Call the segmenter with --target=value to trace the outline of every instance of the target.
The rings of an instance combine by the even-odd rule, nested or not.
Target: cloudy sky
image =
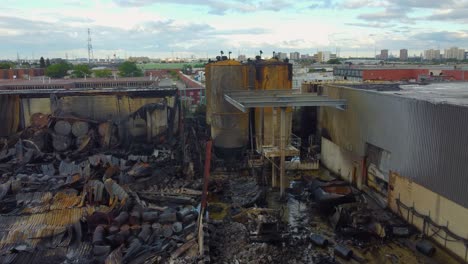
[[[423,49],[456,46],[468,49],[468,0],[325,0],[291,1],[279,0],[92,0],[1,0],[0,11],[0,59],[15,59],[18,52],[21,58],[56,57],[87,57],[87,28],[91,29],[94,57],[105,58],[114,54],[122,58],[130,56],[169,57],[215,57],[221,51],[232,51],[233,55],[244,54],[254,57],[261,49],[268,57],[273,51],[314,53],[318,50],[340,51],[341,57],[356,56],[373,56],[375,51],[386,48],[395,55],[400,48],[408,48],[410,56],[420,53]]]

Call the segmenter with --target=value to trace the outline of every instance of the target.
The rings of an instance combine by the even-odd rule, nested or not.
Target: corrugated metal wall
[[[74,115],[75,117],[88,118],[98,121],[106,121],[110,120],[117,121],[126,117],[137,110],[144,105],[152,103],[158,103],[163,102],[164,98],[151,97],[147,98],[132,98],[127,96],[103,95],[98,95],[94,96],[68,96],[60,98],[57,106],[62,112]]]
[[[19,117],[20,109],[20,101],[19,96],[15,95],[0,95],[0,137],[8,136],[14,133],[18,130],[19,123],[20,121]]]
[[[468,107],[463,107],[445,104],[438,104],[376,92],[329,86],[325,88],[325,93],[334,98],[348,99],[347,110],[343,111],[323,106],[319,111],[319,127],[327,131],[332,141],[344,148],[361,156],[365,156],[365,146],[367,142],[391,152],[390,169],[422,185],[463,206],[468,207]]]

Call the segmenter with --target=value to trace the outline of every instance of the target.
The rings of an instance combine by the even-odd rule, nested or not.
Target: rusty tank
[[[249,69],[253,69],[251,65],[242,64],[233,60],[220,60],[206,65],[205,69],[206,87],[206,98],[207,102],[206,113],[207,124],[211,125],[211,133],[214,143],[214,149],[217,156],[225,159],[232,158],[240,155],[247,145],[249,140],[249,115],[238,110],[224,99],[224,93],[233,90],[239,90],[248,89],[249,85]]]
[[[256,70],[255,87],[256,90],[292,90],[292,65],[287,62],[280,61],[276,59],[270,59],[268,60],[259,60],[255,61],[255,72]],[[268,107],[264,109],[264,124],[263,136],[261,133],[261,119],[260,117],[261,109],[255,109],[255,124],[256,138],[264,137],[263,138],[263,146],[280,146],[280,110]],[[290,134],[292,130],[292,108],[288,107],[286,110],[286,144],[290,144]]]

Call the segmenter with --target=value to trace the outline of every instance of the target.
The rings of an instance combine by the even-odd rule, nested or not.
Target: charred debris
[[[52,114],[35,113],[30,116],[29,125],[17,133],[0,139],[0,263],[196,263],[203,260],[206,255],[199,244],[203,241],[205,221],[200,213],[200,202],[202,186],[199,157],[204,155],[197,139],[198,135],[202,135],[196,121],[186,121],[184,130],[178,98],[173,97],[171,106],[166,100],[145,104],[119,121],[100,121],[59,111]]]
[[[0,263],[276,263],[408,263],[416,260],[432,263],[430,256],[435,253],[436,247],[400,218],[382,208],[368,195],[359,191],[348,183],[319,170],[310,171],[290,170],[287,174],[290,184],[285,197],[279,197],[277,188],[270,187],[271,169],[267,162],[254,162],[245,147],[248,137],[241,133],[233,133],[233,128],[214,127],[219,141],[209,139],[214,134],[206,124],[204,110],[188,116],[183,115],[176,95],[173,99],[157,100],[143,104],[131,112],[129,106],[126,111],[118,99],[120,118],[106,121],[64,111],[59,106],[73,109],[60,99],[53,114],[32,113],[26,126],[17,133],[0,139]],[[233,146],[229,149],[221,147],[232,139],[232,135],[239,137],[242,144]],[[311,151],[300,154],[316,156],[320,153],[317,146],[310,146]],[[249,123],[235,115],[234,120],[248,128]]]

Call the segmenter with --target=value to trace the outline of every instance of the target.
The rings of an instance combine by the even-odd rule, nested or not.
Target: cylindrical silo
[[[255,90],[292,90],[292,65],[289,63],[280,61],[276,59],[271,59],[269,60],[259,60],[255,61],[256,73]],[[264,110],[263,124],[264,123],[263,135],[261,135],[261,120],[260,115],[261,109],[256,107],[255,114],[255,130],[257,139],[263,136],[263,146],[280,146],[280,109],[275,110],[271,107],[266,107]],[[286,110],[286,144],[290,144],[290,136],[292,129],[292,108],[288,107]]]
[[[243,113],[229,103],[224,99],[224,95],[227,91],[248,89],[248,69],[252,66],[242,64],[233,60],[223,60],[221,61],[213,62],[206,65],[205,69],[206,87],[207,111],[207,123],[211,125],[211,135],[213,139],[215,151],[216,155],[222,158],[232,158],[239,155],[248,143],[248,113]]]

